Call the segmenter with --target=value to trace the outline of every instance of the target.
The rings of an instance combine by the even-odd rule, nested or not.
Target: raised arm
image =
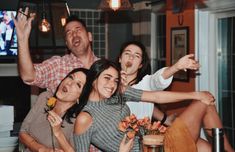
[[[33,18],[34,20],[35,15],[34,13],[30,13],[29,15],[29,9],[27,6],[24,12],[21,7],[18,12],[17,19],[16,19],[13,17],[12,17],[16,28],[18,43],[18,64],[20,75],[23,81],[28,82],[33,82],[35,78],[35,73],[32,60],[30,55],[29,44],[29,37],[31,29],[31,25]]]
[[[190,55],[186,55],[181,58],[173,65],[165,69],[163,73],[162,72],[162,77],[165,79],[167,79],[174,75],[177,72],[181,70],[188,70],[186,69],[194,70],[198,70],[198,69],[200,66],[198,62],[199,61],[197,61],[192,58],[194,58],[194,54],[188,54]]]
[[[214,104],[214,100],[215,100],[212,94],[206,91],[196,92],[181,92],[163,91],[143,91],[143,93],[141,97],[142,102],[143,101],[157,103],[168,103],[179,102],[185,100],[198,100],[208,105],[213,104]]]

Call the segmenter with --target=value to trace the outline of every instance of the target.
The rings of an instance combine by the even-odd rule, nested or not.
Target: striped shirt
[[[91,127],[84,133],[80,135],[74,135],[74,139],[76,150],[80,152],[85,152],[89,151],[90,144],[92,144],[104,151],[108,151],[109,152],[113,151],[118,152],[120,144],[124,136],[124,133],[118,130],[118,126],[119,122],[125,118],[125,117],[130,115],[130,111],[128,107],[125,102],[126,100],[139,101],[141,100],[142,91],[132,88],[128,88],[121,98],[119,94],[103,101],[93,102],[89,101],[85,107],[84,107],[83,111],[88,112],[92,117],[93,121]],[[137,137],[133,147],[133,151],[139,151],[139,145]],[[121,103],[123,99],[124,104]]]
[[[84,67],[84,66],[81,60],[73,54],[71,53],[69,54],[67,54],[61,57],[59,56],[54,56],[51,58],[46,60],[41,63],[37,64],[34,64],[35,74],[36,77],[34,81],[30,83],[26,82],[28,85],[33,85],[37,86],[41,88],[46,88],[50,91],[54,93],[56,91],[55,90],[63,78],[71,71],[76,68],[79,68]],[[95,61],[98,59],[93,53],[93,61]]]

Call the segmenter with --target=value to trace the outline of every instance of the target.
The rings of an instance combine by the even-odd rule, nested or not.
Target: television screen
[[[16,56],[17,54],[17,38],[16,33],[14,29],[14,23],[12,18],[11,17],[12,12],[15,17],[16,15],[16,11],[11,11],[1,10],[0,13],[0,57],[7,56]]]

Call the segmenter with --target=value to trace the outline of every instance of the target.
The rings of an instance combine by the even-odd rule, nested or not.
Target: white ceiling
[[[229,10],[235,10],[235,0],[205,0],[205,5],[208,7],[202,9],[211,10],[216,10],[216,11],[224,9]]]

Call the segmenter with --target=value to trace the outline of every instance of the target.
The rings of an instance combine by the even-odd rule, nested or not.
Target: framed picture
[[[188,54],[189,42],[189,27],[178,27],[176,28],[171,28],[171,65],[175,64],[179,59],[187,54]],[[187,71],[182,70],[174,74],[174,79],[180,81],[189,81],[189,72]]]

